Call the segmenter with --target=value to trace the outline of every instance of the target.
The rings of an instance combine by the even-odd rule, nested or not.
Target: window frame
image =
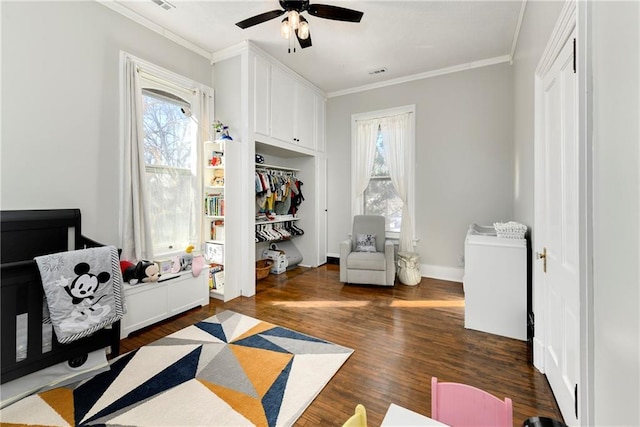
[[[351,216],[353,222],[353,217],[364,213],[364,201],[362,196],[356,195],[354,171],[355,167],[354,163],[357,140],[357,121],[375,119],[381,119],[386,117],[408,113],[411,113],[410,126],[408,137],[409,154],[411,159],[415,159],[415,104],[356,114],[351,115],[351,202]],[[408,205],[410,215],[413,220],[412,222],[413,234],[415,237],[415,183],[416,179],[415,174],[415,160],[408,163],[406,172],[409,176],[408,191],[409,202]],[[396,241],[399,239],[401,233],[385,230],[385,238]]]
[[[126,59],[129,58],[135,65],[139,73],[140,81],[140,96],[142,97],[143,91],[148,88],[161,90],[173,94],[186,101],[190,106],[193,117],[200,117],[200,105],[199,98],[205,90],[213,96],[214,92],[212,88],[123,51],[120,51],[120,70],[125,70]],[[196,179],[197,184],[193,188],[195,195],[195,208],[197,213],[195,226],[197,231],[197,241],[193,243],[197,248],[201,248],[204,240],[203,224],[203,212],[200,200],[203,192],[203,164],[204,148],[202,142],[197,139],[200,132],[197,123],[191,123],[193,135],[196,135],[195,148],[196,157],[195,161]],[[120,119],[120,159],[124,154],[124,134],[125,130],[123,126],[125,113],[124,100],[121,98]],[[154,257],[169,257],[184,252],[184,248],[176,248],[170,251],[159,251],[154,241],[153,247]],[[128,89],[124,87],[124,80],[121,74],[120,81],[122,93],[126,93]],[[211,122],[213,119],[213,99],[211,99],[209,113]],[[123,187],[121,182],[119,187],[121,201],[123,196]],[[121,177],[123,176],[123,165],[121,161],[120,167]],[[162,168],[164,166],[152,165],[152,168]],[[122,236],[122,223],[120,232]]]

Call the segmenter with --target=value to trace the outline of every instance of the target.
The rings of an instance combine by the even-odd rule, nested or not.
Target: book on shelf
[[[213,287],[216,291],[220,292],[224,292],[224,270],[220,270],[222,271],[216,271],[213,275]]]
[[[204,202],[204,207],[205,215],[210,216],[224,216],[224,196],[220,194],[206,194]]]
[[[223,271],[223,266],[219,264],[213,263],[211,263],[209,267],[208,276],[208,281],[209,289],[216,289],[215,280],[215,273],[222,271]]]
[[[218,219],[211,221],[210,236],[211,240],[224,240],[224,220]]]

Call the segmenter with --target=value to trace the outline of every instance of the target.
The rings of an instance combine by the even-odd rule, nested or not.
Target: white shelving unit
[[[225,234],[225,182],[226,178],[225,167],[225,140],[216,140],[214,141],[205,141],[204,146],[205,154],[204,158],[206,163],[204,167],[204,213],[203,217],[204,249],[205,260],[209,263],[219,264],[224,272]],[[220,281],[216,282],[213,278],[209,278],[210,297],[224,300],[224,287]],[[213,275],[214,268],[210,269]]]
[[[225,144],[226,171],[225,200],[228,214],[225,218],[226,239],[224,245],[225,291],[223,300],[228,301],[239,296],[251,297],[256,294],[255,261],[261,258],[260,245],[255,243],[255,198],[253,174],[255,154],[265,155],[266,163],[257,166],[282,165],[281,170],[293,169],[300,170],[298,177],[304,184],[304,201],[301,207],[301,217],[294,222],[295,226],[304,230],[304,234],[293,238],[306,266],[314,267],[326,262],[326,167],[325,144],[326,94],[249,41],[245,41],[219,55],[215,53],[211,58],[214,69],[215,117],[229,127],[229,132],[234,140]],[[292,92],[285,106],[273,97],[281,97],[283,87]]]

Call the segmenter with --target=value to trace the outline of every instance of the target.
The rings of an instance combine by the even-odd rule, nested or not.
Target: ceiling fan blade
[[[258,24],[262,23],[280,16],[286,12],[283,10],[274,10],[260,14],[239,22],[235,24],[242,29],[245,29]]]
[[[311,15],[322,18],[350,22],[360,22],[363,15],[363,12],[331,5],[317,4],[309,4],[308,11]]]

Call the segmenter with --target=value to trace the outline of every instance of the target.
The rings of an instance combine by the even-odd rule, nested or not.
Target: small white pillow
[[[356,252],[376,252],[376,234],[356,234]]]

